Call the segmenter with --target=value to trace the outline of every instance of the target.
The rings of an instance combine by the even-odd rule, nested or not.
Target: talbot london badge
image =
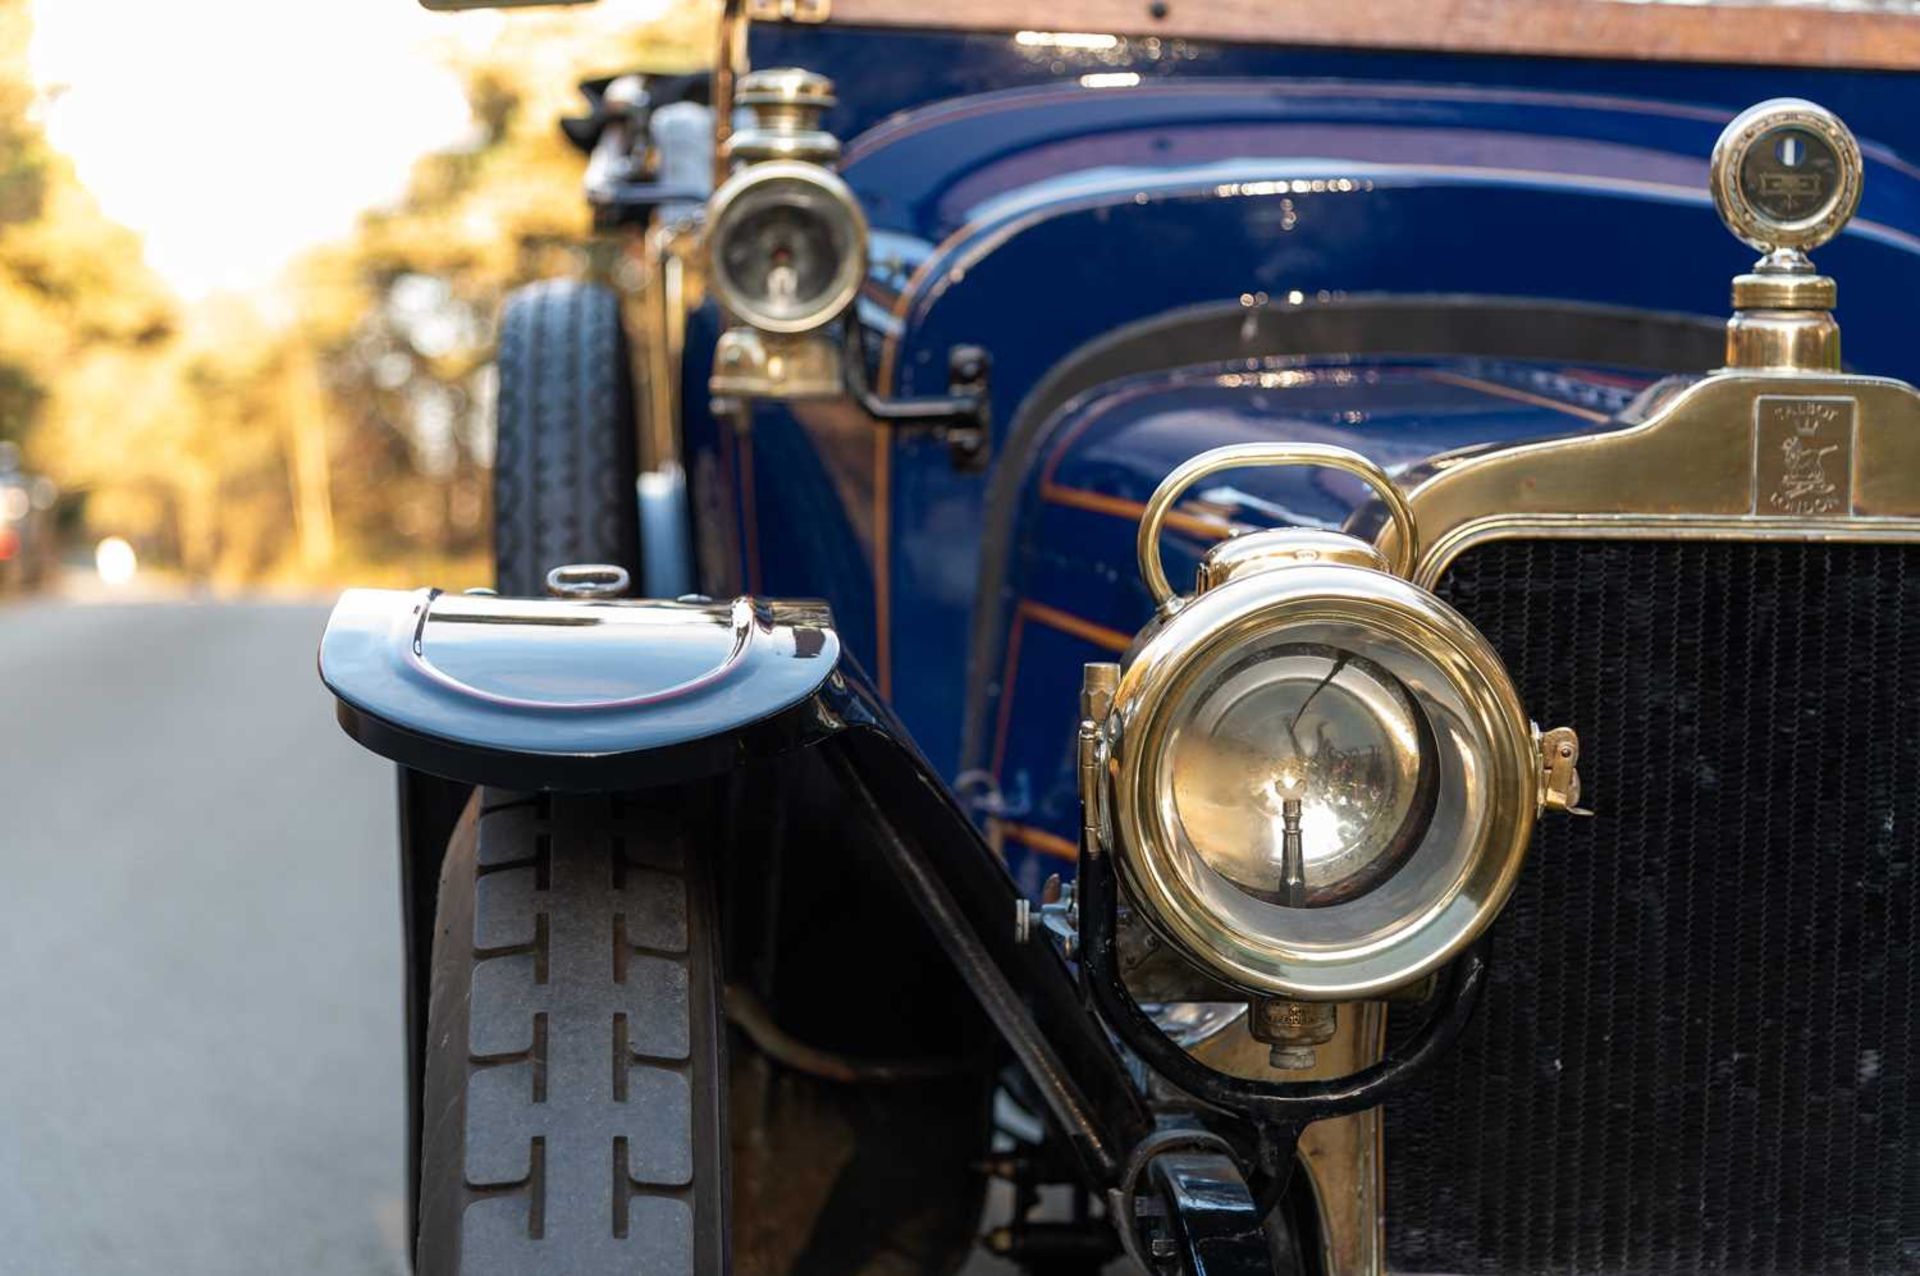
[[[1851,508],[1856,400],[1848,397],[1760,396],[1755,406],[1754,514],[1772,516],[1814,516],[1847,514]]]

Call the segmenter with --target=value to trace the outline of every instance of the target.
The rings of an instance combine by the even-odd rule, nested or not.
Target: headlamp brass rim
[[[1229,582],[1192,600],[1152,630],[1123,671],[1115,700],[1107,768],[1112,848],[1122,880],[1144,919],[1179,950],[1223,979],[1251,992],[1310,1000],[1343,1000],[1376,996],[1419,979],[1455,957],[1484,932],[1510,895],[1526,856],[1538,807],[1538,758],[1533,729],[1502,662],[1466,619],[1427,592],[1390,574],[1351,566],[1320,564],[1283,568]],[[1485,792],[1466,805],[1479,812],[1472,842],[1452,877],[1421,907],[1349,944],[1302,943],[1238,925],[1206,900],[1179,869],[1180,853],[1166,846],[1155,777],[1184,681],[1221,652],[1299,626],[1326,622],[1360,626],[1426,663],[1447,686],[1472,726]],[[1278,906],[1260,904],[1255,915],[1281,917]]]
[[[770,160],[742,167],[715,191],[710,201],[706,229],[710,288],[723,309],[742,322],[769,334],[794,335],[820,329],[844,313],[853,303],[867,276],[869,230],[865,215],[850,187],[832,170],[804,160]],[[767,186],[783,181],[801,183],[817,189],[848,218],[849,249],[837,268],[833,287],[818,306],[802,317],[785,317],[767,314],[736,288],[721,259],[730,220],[751,196]]]

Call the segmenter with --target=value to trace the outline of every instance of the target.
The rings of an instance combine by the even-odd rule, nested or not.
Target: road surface
[[[385,1276],[402,1270],[404,1116],[397,893],[388,768],[342,736],[312,666],[325,608],[283,605],[70,605],[30,602],[0,605],[0,1055],[0,1269],[7,1276],[259,1276]]]
[[[263,604],[78,605],[38,601],[0,604],[0,1044],[0,1276],[394,1276],[402,1267],[404,1124],[399,918],[389,767],[346,740],[312,668],[325,607]],[[993,1276],[1013,1269],[979,1255],[966,1276]]]

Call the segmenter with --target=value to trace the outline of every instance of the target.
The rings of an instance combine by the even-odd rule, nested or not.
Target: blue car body
[[[1071,866],[1078,815],[1072,755],[1081,664],[1122,651],[1152,610],[1133,563],[1140,504],[1174,465],[1211,446],[1269,438],[1342,443],[1399,472],[1462,447],[1609,428],[1610,418],[1657,378],[1716,366],[1729,278],[1750,260],[1719,224],[1707,194],[1707,157],[1725,121],[1752,100],[1789,93],[1815,98],[1850,120],[1868,164],[1860,217],[1820,258],[1843,281],[1850,367],[1920,380],[1902,312],[1920,285],[1920,140],[1911,77],[1898,74],[1199,46],[1171,40],[1087,40],[769,25],[754,28],[752,64],[802,66],[834,78],[840,96],[825,125],[846,141],[841,170],[873,225],[872,269],[858,304],[879,391],[904,397],[942,392],[950,348],[978,344],[991,354],[993,423],[984,467],[958,467],[940,438],[878,426],[845,403],[757,403],[750,432],[716,422],[703,395],[718,319],[695,315],[686,346],[684,435],[704,591],[826,598],[843,638],[938,771],[966,796],[1024,890]],[[1358,484],[1318,470],[1253,474],[1204,489],[1178,511],[1165,547],[1173,580],[1187,577],[1207,544],[1234,528],[1285,522],[1338,527],[1365,497]]]

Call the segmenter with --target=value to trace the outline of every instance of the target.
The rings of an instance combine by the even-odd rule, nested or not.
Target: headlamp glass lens
[[[1392,673],[1355,652],[1327,645],[1291,643],[1246,650],[1197,679],[1173,719],[1179,723],[1163,756],[1163,783],[1177,828],[1203,863],[1242,891],[1263,901],[1294,907],[1321,907],[1363,894],[1390,878],[1417,845],[1433,813],[1438,774],[1432,727],[1412,694]]]
[[[838,287],[844,263],[853,249],[854,231],[846,216],[815,188],[799,181],[775,181],[745,197],[725,229],[718,262],[733,289],[766,316],[780,321],[807,317],[831,300]]]

